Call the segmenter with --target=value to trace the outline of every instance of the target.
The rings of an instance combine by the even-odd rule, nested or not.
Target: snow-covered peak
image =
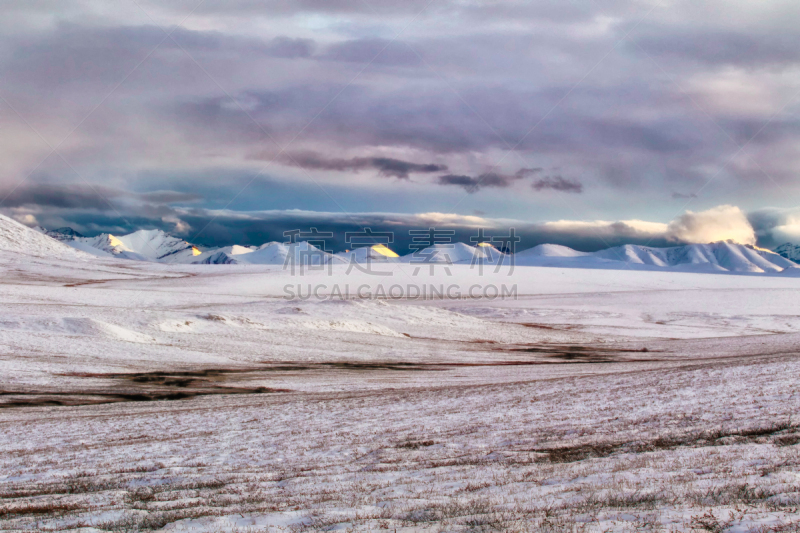
[[[342,258],[347,262],[363,263],[372,262],[397,262],[400,256],[383,244],[375,244],[375,245],[356,248],[356,249],[338,253],[336,255]]]
[[[170,235],[159,229],[141,230],[117,238],[127,248],[152,260],[168,260],[169,256],[183,252],[189,252],[195,255],[199,255],[199,249],[196,254],[192,251],[193,245],[179,238]]]
[[[199,254],[184,257],[180,262],[202,264],[232,264],[239,262],[233,258],[236,256],[251,253],[257,249],[253,247],[247,247],[236,245],[208,250]]]
[[[77,238],[83,237],[84,236],[70,227],[65,227],[49,230],[40,226],[33,227],[33,229],[43,234],[60,241],[64,242],[71,241]]]
[[[493,263],[507,256],[492,246],[479,246],[475,247],[462,243],[446,243],[444,244],[438,244],[416,251],[411,254],[401,257],[400,261],[404,263],[423,263],[452,264],[471,264],[476,262],[487,263]]]
[[[516,255],[517,258],[522,257],[523,259],[527,257],[578,257],[588,255],[586,252],[577,251],[566,246],[551,244],[542,244],[532,248],[518,252]]]
[[[787,242],[775,248],[774,252],[785,258],[790,260],[794,262],[800,262],[800,245],[798,245]]]
[[[161,230],[155,229],[153,230],[141,230],[122,236],[117,236],[110,234],[103,234],[93,237],[76,237],[67,243],[77,248],[84,248],[90,246],[96,249],[121,258],[172,263],[184,262],[188,259],[201,254],[201,251],[189,243],[181,239],[170,235]]]

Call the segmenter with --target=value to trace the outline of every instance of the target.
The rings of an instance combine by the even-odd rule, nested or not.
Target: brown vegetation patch
[[[640,362],[649,362],[658,360],[650,357],[645,359],[632,357],[627,354],[638,354],[651,352],[646,347],[639,349],[616,348],[592,345],[588,346],[580,345],[539,344],[531,346],[507,348],[502,349],[508,352],[538,354],[545,358],[550,359],[549,363],[553,364],[588,363]]]
[[[785,446],[800,443],[800,436],[797,432],[800,426],[794,426],[788,423],[779,422],[768,426],[739,429],[718,429],[682,435],[662,436],[650,441],[636,442],[598,443],[581,445],[535,449],[530,451],[543,454],[542,462],[559,463],[570,463],[592,458],[603,458],[618,453],[642,453],[686,447],[721,446],[725,445],[754,443],[763,440],[777,446]]]
[[[424,441],[408,441],[397,446],[398,448],[413,449],[418,449],[422,447],[427,447],[435,445],[435,441],[431,440],[426,440]]]

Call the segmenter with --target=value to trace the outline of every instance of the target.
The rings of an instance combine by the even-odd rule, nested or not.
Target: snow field
[[[294,276],[277,265],[183,265],[98,259],[23,233],[13,237],[33,248],[0,252],[0,529],[11,531],[538,531],[720,531],[761,533],[800,530],[800,437],[797,346],[800,342],[797,280],[783,274],[703,274],[662,271],[517,266],[513,272],[483,273],[467,264],[440,265],[413,275],[413,264],[386,260],[391,278],[371,276],[342,264]],[[365,287],[373,295],[392,286],[453,285],[463,297],[331,299],[337,286]],[[514,298],[468,298],[468,287],[493,283],[516,287]],[[286,285],[319,287],[320,298],[286,298]]]
[[[0,462],[3,466],[2,491],[8,529],[82,530],[247,531],[315,531],[340,528],[355,530],[444,531],[506,530],[515,531],[693,531],[703,520],[745,531],[791,531],[800,497],[797,412],[799,398],[793,394],[799,364],[793,356],[704,365],[700,368],[634,372],[482,386],[384,390],[372,392],[189,400],[180,405],[138,404],[59,409],[56,417],[40,409],[1,413]]]

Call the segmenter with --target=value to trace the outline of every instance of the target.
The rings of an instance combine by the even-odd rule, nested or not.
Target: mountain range
[[[30,229],[0,214],[0,249],[31,254],[85,259],[93,257],[185,264],[288,264],[294,261],[315,264],[381,262],[415,264],[512,264],[512,256],[501,252],[485,242],[475,247],[462,243],[440,244],[400,257],[383,244],[334,254],[323,252],[307,242],[289,243],[270,242],[258,247],[236,245],[206,250],[159,230],[141,230],[122,236],[103,234],[88,238],[68,227],[51,230],[40,228]],[[800,275],[800,246],[787,243],[772,251],[754,246],[723,242],[692,244],[661,248],[633,245],[618,246],[595,252],[582,252],[560,245],[544,244],[513,254],[513,264],[517,266],[546,266],[568,268],[586,268],[650,270],[671,270],[689,272],[785,273],[789,275]]]
[[[727,242],[717,242],[705,244],[691,244],[665,248],[658,248],[634,245],[625,245],[589,253],[577,251],[561,245],[544,244],[518,253],[515,258],[515,264],[529,266],[567,266],[589,268],[618,268],[620,263],[640,269],[658,269],[669,268],[673,270],[696,272],[750,272],[754,273],[775,272],[798,268],[796,263],[772,251],[749,245],[744,245]]]

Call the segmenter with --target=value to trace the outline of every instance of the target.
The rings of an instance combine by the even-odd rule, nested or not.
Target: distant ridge
[[[306,242],[301,242],[288,244],[275,242],[269,242],[257,248],[237,246],[227,247],[217,250],[211,250],[191,260],[192,263],[216,264],[262,264],[291,266],[292,262],[296,265],[315,265],[339,263],[344,264],[345,260],[338,256],[325,252]]]
[[[669,270],[685,272],[786,273],[800,276],[800,267],[794,260],[800,260],[800,247],[789,243],[776,248],[775,252],[754,246],[723,242],[684,245],[662,248],[634,245],[624,245],[593,252],[581,252],[562,245],[544,244],[517,252],[513,257],[489,245],[472,246],[462,243],[438,244],[400,257],[385,246],[366,246],[335,254],[325,253],[307,242],[291,243],[268,242],[259,247],[234,245],[204,251],[188,242],[160,230],[141,230],[122,236],[103,234],[93,237],[84,237],[68,227],[50,231],[36,228],[41,232],[72,247],[98,256],[145,261],[190,264],[241,264],[286,265],[301,261],[319,264],[382,262],[405,264],[421,263],[450,264],[506,264],[568,268],[656,270]]]
[[[775,252],[785,258],[797,263],[800,261],[800,245],[793,244],[788,242],[779,246],[774,249]]]
[[[77,238],[81,238],[84,236],[70,227],[64,227],[53,230],[48,230],[38,225],[34,230],[60,241],[64,242],[71,241]]]
[[[591,268],[617,268],[621,263],[634,268],[648,267],[665,268],[689,272],[781,272],[788,268],[799,268],[796,263],[771,251],[750,246],[726,242],[703,244],[693,244],[664,248],[657,248],[634,245],[625,245],[589,253],[572,250],[566,247],[553,245],[542,245],[517,253],[515,264],[533,266],[561,266]]]

